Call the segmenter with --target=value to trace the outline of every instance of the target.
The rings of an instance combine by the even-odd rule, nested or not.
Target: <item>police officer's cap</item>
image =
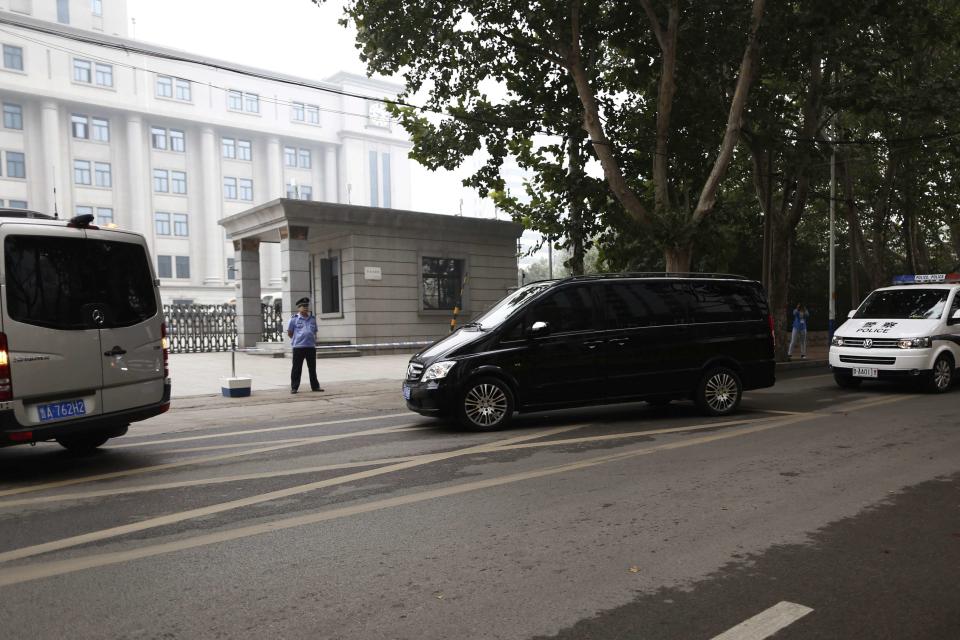
[[[310,301],[311,300],[307,297],[303,297],[299,299],[298,299],[296,303],[297,308],[298,307],[309,307]]]

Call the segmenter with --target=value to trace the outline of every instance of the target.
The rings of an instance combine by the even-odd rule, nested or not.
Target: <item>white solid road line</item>
[[[810,613],[814,609],[798,604],[783,601],[739,624],[725,632],[710,640],[762,640],[771,636]]]

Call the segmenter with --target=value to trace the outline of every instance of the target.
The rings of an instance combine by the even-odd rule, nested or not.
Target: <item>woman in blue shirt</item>
[[[806,359],[807,324],[809,317],[809,313],[803,304],[798,303],[793,312],[793,318],[791,338],[787,353],[788,359],[792,357],[792,351],[799,338],[801,355],[801,359]]]

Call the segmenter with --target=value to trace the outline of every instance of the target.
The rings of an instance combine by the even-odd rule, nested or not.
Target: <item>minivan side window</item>
[[[692,309],[692,321],[699,323],[740,321],[762,319],[764,310],[760,308],[755,289],[747,283],[725,282],[695,282],[689,283],[695,297]]]
[[[606,310],[609,328],[624,329],[652,326],[664,324],[669,316],[667,312],[668,308],[664,301],[651,290],[647,283],[633,282],[610,283],[602,288],[603,306]]]
[[[578,331],[595,328],[593,296],[589,287],[585,286],[573,286],[564,288],[550,294],[544,299],[538,302],[525,316],[525,328],[529,328],[534,322],[542,321],[549,324],[551,333],[562,333]]]
[[[12,320],[33,325],[57,329],[81,329],[132,326],[155,316],[157,309],[152,277],[144,248],[137,244],[77,238],[22,235],[10,235],[4,240],[7,313]],[[91,318],[92,309],[101,310],[104,321],[98,326]]]

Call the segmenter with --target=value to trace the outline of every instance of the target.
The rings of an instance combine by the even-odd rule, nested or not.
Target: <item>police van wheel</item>
[[[943,393],[949,390],[953,382],[954,364],[952,360],[946,355],[942,355],[937,358],[927,380],[927,389],[932,393]]]
[[[110,439],[110,435],[99,432],[93,432],[72,436],[65,436],[57,439],[57,442],[63,447],[72,452],[79,453],[84,453],[91,452],[104,444]]]
[[[862,379],[856,378],[849,374],[834,373],[834,380],[838,387],[845,389],[851,389],[859,387],[862,382]]]
[[[510,388],[505,382],[493,377],[481,377],[468,382],[461,395],[458,407],[458,420],[464,428],[475,431],[491,431],[504,428],[511,421],[515,406],[513,394]]]
[[[742,383],[736,372],[726,367],[717,367],[707,372],[700,381],[696,390],[695,401],[699,409],[705,414],[711,416],[724,416],[733,413],[739,405],[742,395]]]

